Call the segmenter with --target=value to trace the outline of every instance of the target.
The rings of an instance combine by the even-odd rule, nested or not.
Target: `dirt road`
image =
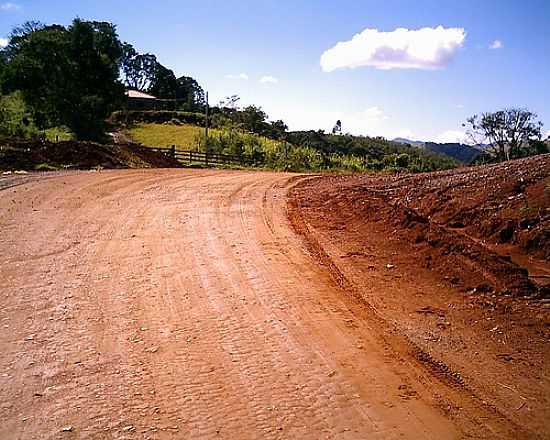
[[[295,232],[287,215],[286,193],[297,177],[285,174],[184,170],[85,172],[29,181],[0,191],[0,435],[0,439],[125,439],[244,438],[441,439],[513,436],[518,432],[489,411],[468,402],[460,393],[419,365],[393,333],[332,279],[329,269],[317,263],[302,236]]]

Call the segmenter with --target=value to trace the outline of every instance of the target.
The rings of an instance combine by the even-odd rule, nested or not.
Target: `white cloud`
[[[17,4],[10,2],[5,2],[7,3],[3,3],[0,5],[0,9],[4,11],[11,11],[20,10],[21,8],[21,6]]]
[[[237,75],[227,75],[224,77],[228,79],[241,80],[248,80],[249,78],[249,76],[245,73],[241,73]]]
[[[320,63],[323,71],[330,72],[342,68],[355,68],[365,66],[369,66],[384,70],[397,68],[406,69],[424,69],[431,70],[445,67],[463,44],[467,34],[463,28],[446,28],[439,26],[435,28],[425,28],[414,30],[399,28],[391,32],[382,32],[375,29],[366,29],[348,41],[340,42],[322,54]]]
[[[9,42],[8,39],[4,38],[0,38],[0,49],[1,49],[7,46]]]
[[[434,141],[438,143],[467,143],[468,139],[466,133],[461,131],[455,130],[447,130],[436,137]]]
[[[388,117],[384,115],[384,113],[379,107],[375,106],[374,107],[370,107],[368,108],[364,111],[358,114],[366,119],[372,120],[376,120],[387,119]]]
[[[262,84],[275,84],[279,82],[278,78],[272,76],[266,75],[268,76],[264,76],[258,81]]]
[[[546,132],[544,139],[549,139],[550,137],[550,130]]]
[[[489,49],[495,50],[503,48],[503,44],[502,41],[497,39],[498,40],[493,41],[489,46]]]

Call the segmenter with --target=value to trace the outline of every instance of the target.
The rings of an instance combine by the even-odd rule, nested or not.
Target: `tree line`
[[[77,18],[67,27],[59,25],[46,25],[36,22],[28,22],[12,31],[7,46],[0,51],[0,90],[3,96],[14,93],[20,94],[34,124],[41,129],[58,126],[67,126],[79,140],[101,140],[105,132],[105,120],[113,111],[122,107],[125,99],[125,87],[151,93],[160,98],[174,99],[180,109],[190,111],[201,111],[205,105],[204,91],[195,79],[185,76],[177,78],[173,71],[163,66],[153,54],[139,54],[131,44],[121,41],[113,24],[106,22],[81,20]],[[30,117],[21,124],[30,124]]]

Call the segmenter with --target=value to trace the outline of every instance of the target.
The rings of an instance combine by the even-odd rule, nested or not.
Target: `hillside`
[[[181,149],[198,149],[201,135],[204,135],[204,128],[190,124],[169,124],[147,123],[141,123],[133,126],[126,132],[134,141],[150,147],[166,147],[174,145]],[[218,136],[223,133],[221,130],[214,129],[210,129],[211,136]]]
[[[266,168],[290,171],[334,171],[355,172],[378,171],[402,171],[419,172],[453,168],[459,163],[445,156],[389,141],[364,137],[348,136],[335,136],[313,131],[307,132],[286,132],[283,139],[274,139],[241,130],[222,128],[210,129],[208,139],[204,138],[205,131],[203,127],[192,124],[183,123],[173,117],[168,123],[150,123],[142,122],[134,124],[125,132],[132,140],[151,147],[162,147],[175,145],[180,149],[196,149],[229,154],[245,154],[261,159]]]
[[[424,148],[430,151],[432,151],[440,154],[444,154],[466,164],[470,163],[477,157],[481,154],[481,150],[475,147],[469,145],[458,143],[442,143],[426,142],[424,144]]]
[[[452,158],[462,163],[467,164],[471,163],[475,158],[481,154],[481,152],[479,148],[470,145],[459,143],[440,143],[424,141],[416,141],[403,138],[396,138],[392,141],[405,145],[411,145],[419,147],[435,153],[442,154]]]
[[[309,147],[326,154],[350,154],[362,158],[368,162],[371,170],[378,171],[384,169],[394,169],[405,168],[412,172],[431,171],[454,168],[459,165],[458,161],[438,152],[427,151],[420,147],[382,139],[363,136],[343,135],[333,135],[318,131],[297,131],[288,133],[287,139],[290,143]]]

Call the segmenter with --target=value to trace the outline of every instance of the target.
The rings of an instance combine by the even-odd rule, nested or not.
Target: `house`
[[[155,110],[160,100],[154,96],[140,91],[128,89],[125,93],[128,99],[128,110]]]

